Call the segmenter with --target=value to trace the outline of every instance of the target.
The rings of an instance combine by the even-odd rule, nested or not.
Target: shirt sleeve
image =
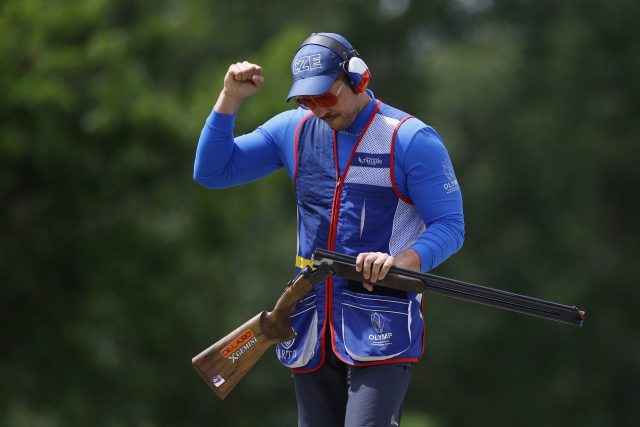
[[[229,115],[212,111],[202,130],[197,148],[194,166],[194,180],[205,187],[219,189],[254,181],[267,175],[283,166],[282,155],[283,130],[287,122],[286,116],[282,114],[275,117],[251,133],[234,138],[233,134],[235,119],[235,115]]]
[[[441,138],[433,128],[426,126],[415,133],[406,148],[401,165],[406,175],[406,194],[413,202],[425,222],[426,230],[411,247],[419,254],[421,262],[421,271],[425,272],[434,268],[460,249],[464,240],[464,218],[461,191],[448,153]]]

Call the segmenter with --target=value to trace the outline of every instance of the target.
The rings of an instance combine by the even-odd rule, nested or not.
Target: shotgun
[[[271,346],[295,337],[295,333],[290,324],[290,316],[298,302],[317,285],[325,281],[331,274],[360,282],[367,282],[355,268],[355,257],[316,248],[312,260],[314,268],[306,267],[290,282],[276,304],[272,311],[262,311],[193,358],[192,363],[197,373],[220,399],[224,399]],[[396,267],[392,267],[383,280],[377,281],[374,285],[414,293],[431,292],[574,325],[582,326],[586,312],[577,308],[539,299],[425,273],[421,273]]]
[[[394,277],[412,278],[421,282],[422,286],[422,291],[415,290],[410,292],[420,292],[427,291],[467,301],[474,302],[573,325],[582,327],[586,313],[574,306],[570,306],[470,283],[426,273],[422,273],[397,267],[391,267],[388,274]],[[357,272],[354,266],[356,257],[346,255],[321,249],[316,249],[313,258],[314,266],[327,263],[331,265],[332,274],[354,280],[362,281],[361,273]]]

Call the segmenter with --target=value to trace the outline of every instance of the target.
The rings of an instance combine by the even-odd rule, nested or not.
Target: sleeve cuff
[[[231,115],[217,112],[212,109],[211,113],[207,119],[206,123],[210,128],[219,129],[233,129],[235,122],[236,114]]]
[[[426,245],[418,242],[410,247],[419,255],[420,261],[420,272],[426,272],[430,271],[433,267],[434,256],[433,250]]]

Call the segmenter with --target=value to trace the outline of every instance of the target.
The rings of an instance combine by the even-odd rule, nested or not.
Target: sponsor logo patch
[[[219,374],[217,374],[211,379],[215,387],[220,387],[225,381],[225,379]]]
[[[293,338],[287,341],[281,342],[279,344],[276,348],[276,352],[278,357],[283,360],[287,360],[294,359],[297,355],[297,350],[291,350],[291,348],[295,342],[296,337],[294,336]]]
[[[390,155],[378,154],[356,153],[354,160],[354,165],[365,167],[383,167],[381,168],[389,167],[390,161]]]
[[[233,340],[221,351],[221,355],[230,360],[233,364],[244,353],[257,343],[257,338],[251,330],[252,329],[248,329]]]
[[[297,350],[289,350],[287,349],[283,350],[278,347],[276,348],[277,352],[277,355],[280,359],[285,360],[290,360],[296,358],[297,354]]]
[[[281,342],[280,344],[283,348],[288,349],[293,345],[295,341],[295,337],[287,341]]]

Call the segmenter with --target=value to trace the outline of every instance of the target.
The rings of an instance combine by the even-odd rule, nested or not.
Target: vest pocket
[[[317,295],[313,293],[298,302],[294,311],[290,317],[291,325],[296,333],[295,337],[288,341],[276,344],[276,354],[281,363],[286,366],[292,368],[302,367],[308,363],[314,355],[316,351],[318,340],[317,322],[318,316],[316,305]]]
[[[342,336],[345,348],[350,357],[357,361],[376,361],[394,358],[401,355],[411,347],[411,331],[410,300],[369,294],[355,293],[344,291],[342,305]]]

